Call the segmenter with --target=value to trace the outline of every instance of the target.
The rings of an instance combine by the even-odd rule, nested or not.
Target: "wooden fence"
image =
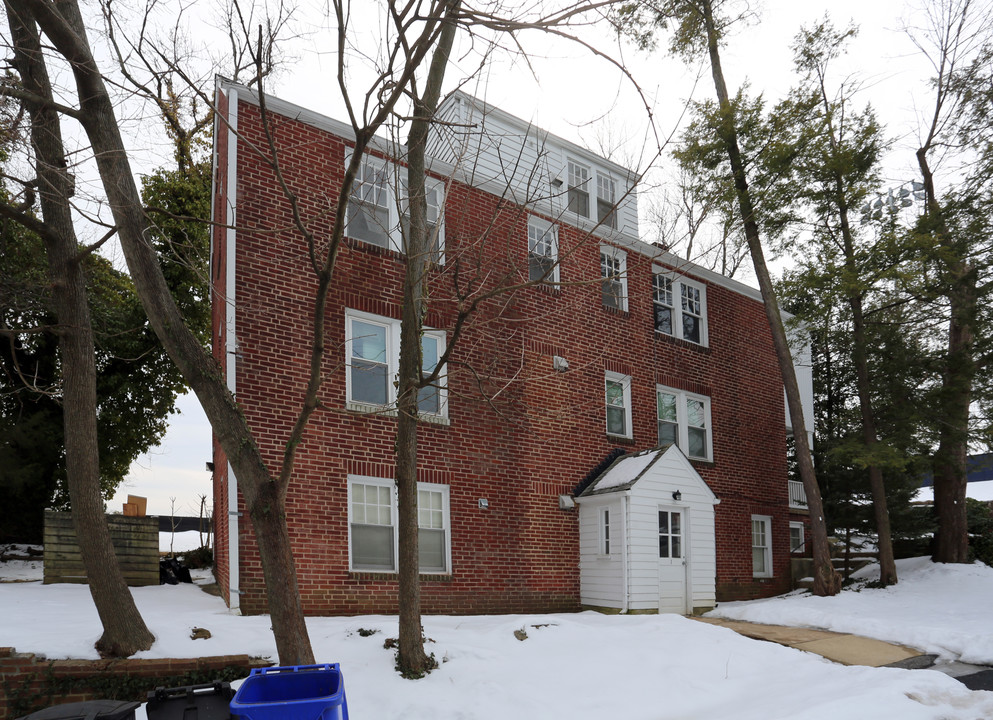
[[[122,571],[128,586],[158,585],[159,581],[159,518],[154,516],[140,517],[129,517],[121,515],[108,515],[107,519],[113,544]],[[71,513],[46,510],[44,526],[44,583],[86,583],[87,579],[74,528]]]

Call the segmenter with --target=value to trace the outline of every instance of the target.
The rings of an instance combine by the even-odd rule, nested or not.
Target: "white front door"
[[[681,509],[659,507],[658,511],[659,563],[659,612],[677,613],[682,614],[688,612],[687,603],[685,514]]]

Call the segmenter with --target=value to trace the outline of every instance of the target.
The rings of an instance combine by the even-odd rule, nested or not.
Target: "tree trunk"
[[[82,254],[75,235],[68,199],[72,194],[72,180],[68,174],[58,114],[49,104],[28,102],[41,206],[45,230],[42,235],[48,258],[53,301],[59,324],[59,347],[63,380],[62,396],[67,479],[74,524],[91,594],[104,630],[94,647],[105,657],[126,657],[151,647],[155,639],[142,620],[117,561],[104,511],[100,483],[100,464],[97,435],[97,406],[95,352]],[[37,30],[20,0],[7,0],[7,15],[14,47],[14,60],[25,90],[44,100],[53,96]]]
[[[976,312],[976,274],[963,261],[954,260],[948,272],[952,284],[949,291],[950,311],[948,342],[938,413],[941,420],[938,449],[933,458],[933,475],[935,508],[938,524],[932,558],[935,562],[968,563],[968,532],[966,506],[969,411],[976,365],[973,353],[973,330]]]
[[[937,412],[939,419],[939,446],[932,459],[932,466],[935,508],[938,524],[932,558],[934,562],[968,563],[968,530],[966,510],[967,464],[970,408],[976,369],[973,344],[977,310],[977,270],[965,260],[966,253],[952,237],[936,197],[933,175],[927,157],[932,142],[930,137],[916,153],[924,184],[926,211],[929,215],[944,266],[943,281],[949,303],[949,320],[948,339]]]
[[[407,239],[398,382],[398,421],[396,447],[396,481],[398,490],[399,564],[398,568],[399,610],[398,668],[405,677],[420,677],[438,665],[424,650],[420,605],[418,522],[417,503],[417,437],[418,393],[423,385],[421,336],[427,307],[426,278],[432,264],[427,213],[425,175],[425,155],[430,123],[436,111],[456,29],[453,19],[460,2],[451,3],[429,70],[423,95],[414,94],[414,112],[407,148],[408,195],[410,219]]]
[[[154,250],[145,239],[147,224],[109,95],[90,50],[76,0],[26,0],[37,21],[58,52],[70,63],[76,82],[80,111],[80,121],[92,146],[130,273],[154,331],[196,394],[239,481],[255,529],[279,660],[283,664],[311,664],[314,660],[300,600],[294,561],[287,531],[282,490],[268,472],[242,412],[228,390],[220,367],[185,325],[166,284]]]
[[[880,567],[880,581],[883,586],[895,585],[898,580],[893,550],[886,492],[881,468],[874,454],[879,444],[871,395],[867,355],[867,345],[862,297],[854,282],[857,272],[854,245],[848,218],[848,208],[843,198],[841,177],[837,175],[835,180],[840,199],[838,203],[844,247],[846,269],[849,276],[847,284],[850,290],[845,294],[852,314],[853,330],[853,354],[862,425],[863,437],[869,459],[868,471],[877,535],[877,544]]]
[[[813,592],[818,595],[835,595],[840,589],[841,579],[832,566],[822,502],[813,464],[802,408],[802,403],[788,340],[773,286],[765,260],[739,145],[729,97],[721,65],[717,30],[715,25],[711,0],[700,0],[696,6],[703,16],[715,88],[723,121],[720,134],[726,148],[733,175],[737,199],[744,226],[746,240],[759,284],[784,384],[793,430],[799,471],[806,491],[811,524],[814,581]]]

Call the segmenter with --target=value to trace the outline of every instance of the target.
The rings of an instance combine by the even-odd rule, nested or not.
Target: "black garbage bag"
[[[186,583],[192,583],[192,580],[189,569],[175,558],[164,558],[160,560],[160,584],[166,584],[175,585],[181,582]]]

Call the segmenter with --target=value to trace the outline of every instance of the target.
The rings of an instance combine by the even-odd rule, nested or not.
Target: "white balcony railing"
[[[789,504],[791,508],[803,509],[807,509],[807,499],[804,487],[802,481],[788,480],[789,490]]]

